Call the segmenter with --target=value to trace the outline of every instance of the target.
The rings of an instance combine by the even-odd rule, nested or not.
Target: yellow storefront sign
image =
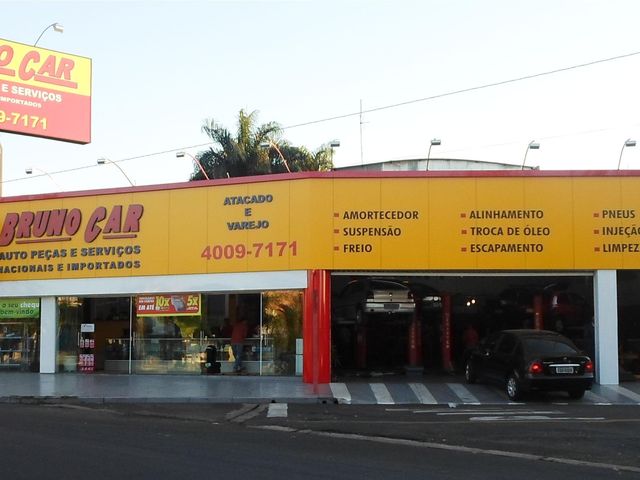
[[[420,176],[360,178],[306,175],[285,180],[239,183],[216,182],[208,186],[185,185],[177,188],[109,193],[0,203],[0,280],[85,278],[313,269],[350,270],[574,270],[640,269],[640,177],[628,176],[493,176],[428,178]]]

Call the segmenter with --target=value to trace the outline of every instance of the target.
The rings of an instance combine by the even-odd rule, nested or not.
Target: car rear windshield
[[[560,340],[550,339],[529,338],[523,340],[525,351],[530,355],[535,355],[550,356],[557,355],[574,354],[578,353],[572,345]]]

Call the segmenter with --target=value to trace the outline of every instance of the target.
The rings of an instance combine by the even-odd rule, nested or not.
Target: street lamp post
[[[540,144],[532,140],[528,145],[526,150],[522,164],[521,170],[524,170],[525,165],[527,156],[529,150],[536,150],[540,148]]]
[[[112,160],[103,157],[98,159],[97,162],[98,165],[105,165],[103,164],[108,163],[112,164],[117,167],[127,180],[131,186],[134,186],[134,184],[124,171],[117,163],[112,161]]]
[[[341,145],[339,140],[335,139],[329,142],[330,152],[330,157],[332,166],[333,166],[333,162],[334,148],[338,148]]]
[[[180,152],[176,152],[176,157],[179,158],[184,158],[185,154],[192,158],[192,160],[196,163],[199,168],[201,172],[207,180],[210,180],[210,177],[208,176],[201,163],[196,157],[188,153],[183,151],[178,151]]]
[[[2,145],[0,142],[0,197],[2,197],[3,191],[2,193],[3,181],[2,175],[3,165],[3,152]]]
[[[288,172],[291,173],[291,171],[287,161],[275,142],[272,141],[268,139],[260,143],[260,147],[264,149],[268,149],[272,146],[276,151],[280,157],[284,164]]]
[[[56,22],[46,27],[41,33],[37,39],[33,46],[35,47],[44,34],[49,28],[53,28],[54,31],[59,33],[63,33],[64,29],[63,25],[60,24]]]
[[[624,143],[621,150],[618,163],[617,170],[620,170],[622,156],[624,151],[625,147],[635,147],[636,145],[636,141],[629,138]]]
[[[36,170],[47,176],[56,186],[59,190],[63,190],[60,184],[47,172],[41,169],[34,167],[27,167],[25,170],[25,174],[30,175],[32,175],[34,170]]]
[[[438,146],[441,145],[441,140],[436,138],[435,138],[430,141],[430,145],[428,150],[428,154],[426,167],[426,171],[430,170],[429,169],[430,157],[431,148],[434,146]]]

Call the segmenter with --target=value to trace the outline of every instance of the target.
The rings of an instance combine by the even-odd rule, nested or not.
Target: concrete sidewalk
[[[0,403],[52,403],[61,402],[126,403],[312,403],[335,402],[349,404],[391,405],[410,404],[444,405],[455,404],[492,405],[511,405],[503,389],[492,385],[477,384],[467,385],[462,376],[403,376],[376,378],[348,378],[329,384],[304,384],[301,377],[251,376],[218,375],[212,376],[85,374],[64,374],[12,373],[0,372]],[[631,382],[620,385],[594,385],[591,391],[586,392],[585,397],[572,403],[599,405],[640,405],[640,382]],[[568,400],[565,392],[556,392],[544,397],[531,396],[526,402],[564,402]]]
[[[0,373],[0,402],[14,402],[74,400],[86,402],[109,403],[113,402],[158,403],[250,403],[279,402],[296,403],[334,401],[329,384],[312,385],[304,384],[299,377],[212,376],[142,375],[74,374],[4,373]]]

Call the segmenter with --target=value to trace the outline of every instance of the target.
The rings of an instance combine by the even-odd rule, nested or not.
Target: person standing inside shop
[[[242,356],[244,348],[244,343],[247,336],[248,330],[247,324],[244,318],[240,317],[235,320],[231,336],[232,351],[235,359],[234,364],[234,372],[238,373],[242,371]]]

